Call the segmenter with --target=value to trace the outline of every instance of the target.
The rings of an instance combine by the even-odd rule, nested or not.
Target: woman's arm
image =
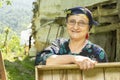
[[[60,45],[64,45],[62,44],[68,40],[64,39],[66,40],[62,39],[56,39],[56,40],[52,42],[52,44],[40,52],[37,53],[35,61],[35,65],[45,65],[48,58],[52,56],[57,55],[59,53]],[[53,62],[51,60],[49,62]],[[53,63],[51,63],[51,64],[52,64]]]
[[[88,69],[94,68],[96,61],[94,61],[87,57],[81,56],[65,55],[53,55],[49,57],[48,57],[46,61],[46,65],[59,65],[57,64],[61,65],[64,64],[68,64],[72,63],[77,64],[80,68],[81,69],[85,70]]]
[[[74,63],[74,59],[73,55],[53,55],[49,57],[48,57],[46,61],[46,65],[52,65],[61,64],[59,65],[63,64],[67,64]]]

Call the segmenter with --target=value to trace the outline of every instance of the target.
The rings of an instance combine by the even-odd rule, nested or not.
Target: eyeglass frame
[[[77,21],[73,19],[69,20],[67,18],[67,23],[72,26],[75,26],[77,22],[77,24],[78,26],[83,27],[87,25],[89,25],[89,23],[86,23],[82,21],[76,22]],[[74,21],[74,23],[70,23],[70,21]]]

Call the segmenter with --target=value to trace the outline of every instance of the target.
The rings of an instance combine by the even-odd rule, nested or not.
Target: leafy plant
[[[3,4],[11,5],[11,1],[9,0],[4,0],[0,1],[0,6],[1,8]]]
[[[20,39],[18,35],[17,35],[15,31],[14,31],[8,27],[5,27],[5,28],[1,34],[0,35],[0,41],[1,39],[0,43],[0,45],[1,43],[0,48],[2,52],[3,57],[5,62],[5,66],[7,74],[8,80],[35,80],[34,69],[34,60],[31,60],[28,56],[24,55],[24,50],[22,46],[20,46]]]

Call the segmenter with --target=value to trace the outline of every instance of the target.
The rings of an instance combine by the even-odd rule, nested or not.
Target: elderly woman
[[[91,12],[86,8],[82,7],[74,7],[76,8],[72,8],[65,11],[67,15],[66,18],[67,30],[70,37],[69,39],[58,39],[55,41],[48,47],[42,51],[38,54],[37,53],[35,64],[37,65],[42,64],[51,65],[55,65],[72,64],[77,64],[80,68],[84,70],[94,68],[95,64],[98,62],[107,62],[107,58],[106,54],[103,49],[99,46],[95,44],[94,44],[88,40],[89,34],[90,29],[91,29],[93,24],[95,24],[97,23],[93,20]]]

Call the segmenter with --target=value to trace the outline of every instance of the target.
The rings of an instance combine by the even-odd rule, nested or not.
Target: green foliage
[[[14,31],[7,27],[5,27],[5,28],[1,34],[0,35],[1,42],[0,43],[1,44],[0,47],[0,48],[2,52],[3,57],[5,62],[5,66],[7,74],[8,80],[35,80],[34,65],[34,60],[31,60],[28,56],[24,55],[24,50],[22,46],[20,46],[20,39],[18,35]],[[6,44],[7,45],[3,46],[5,41],[5,37],[7,33],[8,34],[7,37]]]
[[[34,71],[35,73],[34,68],[34,64],[33,66],[34,61],[32,60],[29,59],[31,58],[25,57],[22,61],[18,60],[17,60],[13,62],[11,62],[7,60],[5,60],[5,64],[7,72],[8,80],[35,80],[35,75]]]
[[[10,0],[6,0],[6,4],[9,5],[11,5],[11,1]]]
[[[2,7],[2,2],[0,0],[0,7]]]
[[[0,51],[2,52],[5,63],[5,66],[7,73],[8,80],[35,80],[34,67],[34,61],[29,59],[28,57],[24,55],[24,47],[22,46],[20,46],[20,33],[21,31],[26,29],[28,25],[31,21],[32,17],[32,2],[35,0],[2,0],[2,1],[0,0]]]
[[[1,43],[0,48],[3,53],[7,53],[5,52],[10,53],[14,53],[18,55],[20,54],[23,55],[20,53],[23,53],[23,47],[20,46],[20,39],[18,35],[17,36],[16,32],[12,31],[10,28],[6,27],[2,33],[0,35],[0,41],[1,39],[0,45]],[[6,40],[6,38],[7,38],[7,39]]]
[[[11,1],[9,0],[3,0],[1,1],[0,2],[0,7],[4,6],[2,5],[4,4],[11,5]]]

